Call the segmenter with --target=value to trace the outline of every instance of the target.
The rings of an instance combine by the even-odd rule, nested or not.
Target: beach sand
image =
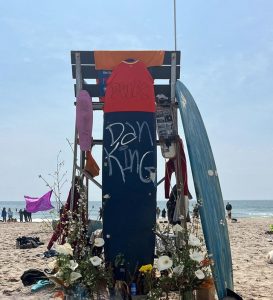
[[[273,300],[272,284],[273,280],[273,264],[268,264],[266,261],[266,256],[269,251],[273,250],[273,245],[272,236],[265,234],[265,231],[269,230],[269,225],[273,223],[273,218],[247,218],[238,220],[238,223],[229,223],[229,233],[232,252],[233,265],[234,287],[235,291],[241,295],[244,300]]]
[[[38,292],[35,295],[30,291],[31,287],[24,287],[20,278],[23,272],[32,268],[44,270],[47,266],[47,262],[54,259],[43,259],[41,256],[46,250],[47,243],[52,233],[52,229],[48,222],[30,223],[22,223],[18,222],[12,223],[4,223],[0,222],[0,238],[1,242],[0,249],[0,299],[11,299],[9,300],[18,299],[50,299],[45,291]],[[41,242],[45,244],[37,247],[38,248],[24,249],[16,249],[16,237],[24,236],[39,237]]]
[[[30,292],[30,287],[24,287],[20,279],[23,272],[31,268],[37,268],[42,270],[47,267],[47,263],[53,259],[45,259],[37,255],[42,255],[46,250],[46,246],[52,232],[49,226],[43,223],[4,223],[0,222],[0,236],[1,240],[0,253],[0,299],[36,299],[52,299],[53,288],[48,288],[35,293]],[[265,234],[265,231],[269,230],[269,225],[273,223],[273,219],[267,218],[244,218],[235,223],[228,222],[233,261],[235,291],[242,296],[244,300],[272,300],[273,264],[266,263],[266,256],[269,251],[273,249],[273,243],[270,235]],[[37,248],[29,249],[16,249],[16,238],[23,235],[28,236],[39,237],[45,244]]]

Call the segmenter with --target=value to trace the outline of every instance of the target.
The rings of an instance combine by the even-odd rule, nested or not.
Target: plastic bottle
[[[134,283],[131,283],[130,292],[131,290],[131,295],[134,296],[138,293],[137,292],[136,283],[132,282]]]

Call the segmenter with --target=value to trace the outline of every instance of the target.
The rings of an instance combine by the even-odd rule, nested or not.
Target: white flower
[[[105,243],[103,238],[95,238],[94,242],[94,246],[98,247],[102,247],[104,244]]]
[[[62,278],[63,276],[63,272],[61,271],[59,271],[54,275],[58,278]]]
[[[90,258],[90,260],[93,266],[98,266],[102,263],[102,259],[97,256],[94,256]]]
[[[200,279],[200,280],[205,278],[205,274],[200,270],[196,270],[198,271],[195,271],[195,274],[198,279]]]
[[[158,259],[157,266],[159,271],[161,271],[171,268],[173,263],[171,259],[169,258],[171,257],[165,256],[160,256]]]
[[[197,251],[193,251],[190,255],[190,257],[191,259],[200,263],[204,258],[204,255],[202,253]]]
[[[62,245],[55,244],[55,248],[58,253],[60,254],[69,255],[73,256],[73,250],[70,244],[68,243],[66,243]]]
[[[191,234],[189,236],[188,244],[191,246],[201,246],[201,242],[195,235]]]
[[[76,261],[72,260],[70,260],[70,264],[69,268],[73,271],[76,271],[74,270],[78,267],[78,263]]]
[[[97,229],[94,231],[94,235],[97,236],[101,235],[102,233],[102,229]]]
[[[57,260],[55,260],[48,263],[48,265],[49,269],[53,270],[58,267]]]
[[[82,275],[80,273],[76,272],[71,272],[70,277],[70,282],[73,282],[82,277]]]
[[[179,265],[173,268],[173,273],[177,275],[181,275],[182,274],[184,269],[184,265],[180,264],[182,265]]]
[[[181,225],[177,224],[173,226],[173,230],[175,233],[182,232],[183,232],[183,229]]]

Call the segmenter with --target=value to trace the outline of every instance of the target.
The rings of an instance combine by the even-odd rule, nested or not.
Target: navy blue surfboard
[[[155,104],[153,82],[143,63],[133,64],[122,63],[114,70],[107,83],[104,111],[103,142],[102,196],[103,200],[103,234],[105,241],[104,251],[106,260],[114,266],[119,256],[124,258],[126,271],[133,275],[140,266],[147,264],[153,264],[155,243],[155,235],[153,231],[156,221],[156,170],[157,166]]]
[[[107,113],[104,117],[103,160],[102,187],[103,185],[103,230],[105,242],[105,254],[106,260],[114,264],[116,257],[121,254],[124,258],[130,273],[134,273],[135,269],[144,264],[148,264],[153,263],[155,242],[153,230],[156,220],[156,154],[155,131],[155,117],[153,113],[145,112],[122,112],[118,113]]]
[[[191,167],[197,200],[200,204],[199,209],[203,232],[208,253],[214,261],[212,268],[213,275],[218,296],[220,300],[227,295],[227,288],[233,291],[233,281],[232,262],[229,238],[223,199],[216,167],[212,151],[206,130],[201,116],[197,106],[191,94],[181,81],[177,81],[176,86],[176,96],[178,103],[184,130]]]

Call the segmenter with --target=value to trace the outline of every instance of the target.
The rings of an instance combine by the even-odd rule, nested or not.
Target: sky
[[[61,149],[60,160],[64,162],[63,171],[67,171],[67,181],[62,190],[62,198],[64,202],[70,185],[73,154],[66,139],[74,141],[75,114],[73,84],[70,57],[70,50],[174,50],[173,1],[162,0],[114,1],[94,1],[80,0],[76,2],[60,0],[56,1],[13,0],[0,2],[0,34],[1,38],[0,57],[0,201],[21,201],[24,195],[40,196],[47,192],[48,188],[38,175],[42,175],[49,183],[53,183],[52,175],[56,169],[57,155]],[[273,200],[273,61],[273,2],[269,0],[199,0],[187,1],[177,0],[177,47],[181,52],[181,79],[193,95],[203,118],[211,144],[217,167],[224,200]],[[102,138],[102,114],[95,112],[93,138]],[[97,187],[90,185],[89,200],[101,201],[101,192]],[[164,161],[158,156],[158,178],[164,175]],[[94,156],[100,165],[101,159],[101,146],[94,146]],[[188,161],[189,184],[191,192],[195,196],[190,167]],[[164,200],[163,187],[158,187],[158,200]],[[182,137],[184,131],[180,122],[179,129]]]

